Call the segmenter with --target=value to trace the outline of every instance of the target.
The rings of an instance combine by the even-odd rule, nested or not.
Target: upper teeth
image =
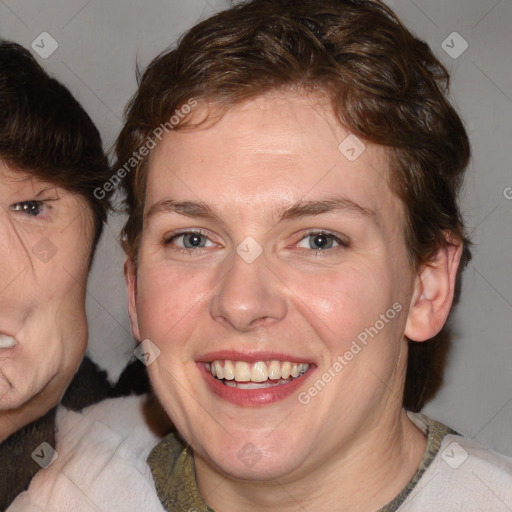
[[[15,346],[16,345],[16,341],[13,337],[2,334],[0,334],[0,349],[7,348],[11,348]]]
[[[295,378],[306,372],[309,368],[309,364],[294,363],[286,361],[285,362],[274,360],[265,362],[261,361],[250,363],[242,361],[220,360],[215,360],[210,363],[205,363],[206,368],[210,371],[212,375],[218,379],[234,380],[238,382],[263,382],[268,379],[272,380],[287,379],[291,376]]]

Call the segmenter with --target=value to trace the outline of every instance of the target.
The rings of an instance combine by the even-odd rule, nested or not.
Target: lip
[[[298,389],[305,385],[316,369],[316,365],[305,359],[298,358],[281,354],[260,352],[251,354],[242,354],[238,352],[226,351],[214,352],[201,356],[201,360],[197,360],[196,364],[210,391],[221,399],[237,406],[250,407],[259,407],[269,405],[283,400],[297,393]],[[212,376],[210,371],[207,370],[204,363],[212,361],[216,359],[221,360],[226,359],[240,361],[253,362],[271,360],[291,361],[297,363],[309,363],[310,367],[306,373],[298,377],[287,383],[265,388],[257,389],[240,389],[227,386],[219,380]]]

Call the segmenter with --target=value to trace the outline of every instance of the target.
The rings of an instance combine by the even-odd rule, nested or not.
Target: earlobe
[[[140,342],[141,338],[138,323],[136,306],[137,288],[137,280],[135,268],[133,261],[127,257],[124,264],[124,273],[128,297],[128,308],[133,336]]]
[[[422,268],[416,278],[404,335],[414,341],[425,341],[438,334],[444,325],[450,312],[454,297],[455,283],[464,244],[459,240],[449,240],[443,247],[439,248],[433,261]]]

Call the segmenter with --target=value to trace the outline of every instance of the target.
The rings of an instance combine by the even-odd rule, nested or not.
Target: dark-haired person
[[[118,162],[123,162],[149,137],[162,139],[126,179],[129,218],[124,228],[130,313],[134,335],[159,355],[147,369],[155,392],[179,433],[172,433],[153,450],[148,460],[160,498],[167,511],[406,511],[479,511],[512,508],[512,461],[461,436],[444,425],[419,413],[431,383],[421,375],[422,362],[413,351],[416,344],[436,342],[452,308],[457,278],[469,258],[468,241],[456,199],[471,150],[463,123],[445,96],[448,74],[427,45],[411,34],[384,4],[374,0],[256,0],[242,3],[194,26],[173,49],[157,57],[144,73],[117,144]]]
[[[111,385],[104,372],[84,356],[88,335],[85,302],[87,278],[95,251],[110,205],[110,192],[98,193],[111,178],[111,170],[103,150],[100,136],[92,121],[66,88],[46,74],[27,50],[14,43],[2,41],[0,45],[0,445],[0,511],[57,510],[73,511],[92,510],[98,492],[103,507],[110,512],[133,510],[162,511],[145,459],[162,435],[149,429],[147,417],[155,408],[147,407],[147,378],[140,362],[128,366],[115,386]],[[149,476],[145,488],[141,475],[145,470]],[[154,506],[150,506],[144,492],[153,498]],[[152,415],[155,428],[163,424]],[[112,474],[118,479],[118,485],[111,485]],[[137,489],[134,498],[129,487]]]
[[[62,403],[64,409],[79,410],[114,393],[105,374],[84,356],[88,334],[85,310],[85,290],[94,252],[110,207],[110,193],[99,201],[93,191],[108,180],[110,172],[99,134],[90,118],[65,87],[46,73],[26,49],[12,42],[0,41],[0,510],[4,510],[20,492],[26,489],[36,473],[50,462],[57,443],[58,416],[56,404]]]

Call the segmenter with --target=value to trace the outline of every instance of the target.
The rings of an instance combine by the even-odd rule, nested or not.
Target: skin
[[[54,185],[34,178],[0,163],[0,332],[15,337],[17,344],[12,348],[0,349],[0,440],[4,440],[12,433],[43,415],[59,402],[83,358],[87,341],[87,326],[85,312],[85,290],[90,261],[94,229],[93,214],[85,199]]]
[[[405,486],[417,468],[425,448],[425,436],[410,422],[401,406],[408,348],[404,335],[421,342],[439,332],[448,315],[461,248],[456,242],[440,250],[431,266],[415,272],[408,261],[405,242],[403,207],[387,186],[388,162],[384,148],[367,143],[363,154],[351,163],[337,148],[350,133],[337,122],[323,97],[275,92],[230,109],[218,122],[193,130],[178,130],[167,135],[151,157],[145,202],[146,214],[137,265],[127,260],[126,269],[133,332],[138,340],[150,339],[162,353],[147,369],[157,395],[181,434],[193,448],[197,481],[203,497],[216,511],[305,510],[331,511],[334,503],[343,503],[343,510],[374,511],[391,500]],[[210,391],[197,366],[202,354],[217,350],[233,350],[247,354],[265,350],[288,354],[313,362],[311,374],[295,394],[263,407],[244,407],[223,400]],[[364,329],[371,326],[397,301],[403,308],[306,406],[298,403],[297,394],[308,389],[345,352]],[[373,212],[371,216],[344,209],[277,222],[277,212],[300,201],[322,200],[341,196]],[[147,215],[161,200],[205,202],[219,213],[219,219],[209,219],[168,211]],[[238,245],[249,235],[258,241],[264,252],[250,265],[235,252]],[[307,233],[329,231],[349,246],[334,245],[320,251],[310,245]],[[208,240],[202,249],[184,249],[182,237],[170,238],[180,232],[201,229]],[[247,464],[239,452],[249,445],[260,459],[254,464]],[[200,105],[194,115],[205,114]]]

